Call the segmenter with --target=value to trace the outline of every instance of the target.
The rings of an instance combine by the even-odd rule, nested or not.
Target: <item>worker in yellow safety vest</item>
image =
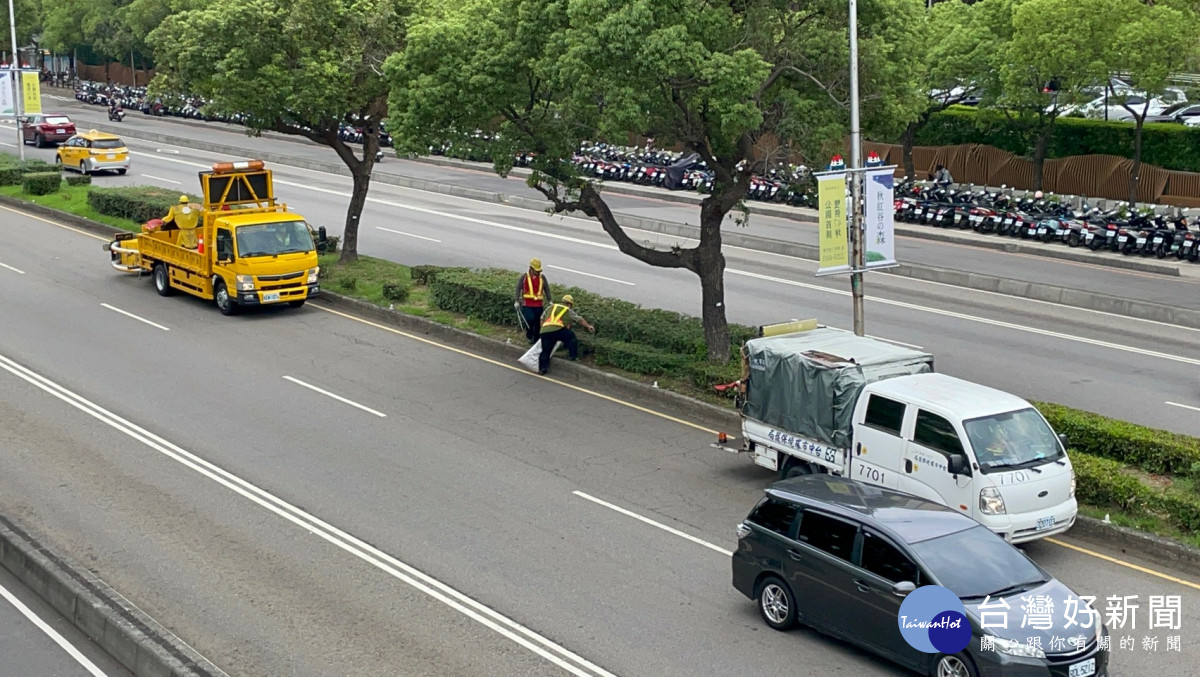
[[[543,314],[540,329],[541,351],[539,357],[539,374],[543,375],[547,373],[551,356],[558,342],[562,341],[567,347],[570,361],[578,360],[578,341],[571,327],[573,323],[578,323],[590,332],[595,332],[595,328],[581,316],[573,310],[573,296],[565,293],[560,303],[551,303]]]
[[[197,249],[198,243],[196,232],[201,214],[199,206],[190,203],[188,195],[181,195],[178,204],[172,206],[166,216],[162,219],[163,225],[163,230],[171,230],[172,226],[179,230],[178,244],[183,247],[191,249]]]
[[[540,332],[540,322],[545,306],[553,301],[548,283],[542,272],[542,264],[539,258],[533,258],[530,262],[528,271],[519,278],[517,284],[514,306],[519,314],[526,331],[526,337],[531,345],[539,340]]]

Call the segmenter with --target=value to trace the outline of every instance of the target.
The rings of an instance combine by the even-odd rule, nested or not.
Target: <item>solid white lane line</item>
[[[1177,407],[1191,410],[1195,411],[1200,412],[1200,407],[1167,401],[1165,404]]]
[[[23,275],[25,272],[12,266],[0,262],[0,267],[4,268],[19,274]]]
[[[600,499],[579,491],[572,491],[573,494],[582,498],[643,522],[710,549],[728,556],[732,556],[733,552],[681,531]]]
[[[442,241],[437,239],[405,232],[388,228],[376,226],[376,228],[379,230],[402,235],[414,238],[430,241],[436,243],[441,243]]]
[[[73,658],[94,677],[107,677],[107,675],[94,664],[73,645],[63,637],[58,632],[39,617],[8,590],[0,585],[0,595],[19,611],[23,615],[57,644]]]
[[[176,185],[181,185],[181,182],[152,175],[145,174],[141,174],[141,176],[153,180],[168,183]]]
[[[1119,344],[1047,330],[1017,324],[904,302],[868,296],[867,301],[929,313],[1034,334],[1126,352],[1187,364],[1200,366],[1200,359],[1190,358]],[[845,296],[851,296],[851,292],[745,271],[726,269],[727,273],[758,279]]]
[[[550,265],[546,265],[547,268],[553,269],[576,274],[595,278],[616,283],[632,286],[636,286],[636,284],[631,282],[584,272],[567,268]]]
[[[171,331],[168,327],[162,325],[151,321],[129,312],[113,306],[107,303],[100,303],[101,306],[118,313],[165,331]]]
[[[0,354],[0,367],[169,458],[191,469],[410,586],[428,595],[578,677],[617,677],[588,660],[404,562],[333,526],[247,481],[189,452],[149,431],[115,414],[8,358]]]
[[[312,390],[344,403],[375,415],[379,417],[386,417],[386,414],[370,408],[358,403],[292,377],[285,375],[284,379]]]
[[[16,148],[18,146],[15,144],[4,142],[0,142],[0,145],[4,145],[4,146]]]

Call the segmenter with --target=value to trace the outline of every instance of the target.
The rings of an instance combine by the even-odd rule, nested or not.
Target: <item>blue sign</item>
[[[965,649],[971,641],[972,632],[963,603],[953,592],[941,586],[927,585],[916,589],[906,597],[900,607],[898,621],[902,636],[913,648],[925,653],[957,654]]]

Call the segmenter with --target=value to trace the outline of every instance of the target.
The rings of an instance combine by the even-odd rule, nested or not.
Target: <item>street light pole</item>
[[[23,101],[22,97],[23,93],[20,80],[19,57],[17,50],[18,41],[17,41],[14,6],[14,0],[8,0],[12,54],[12,60],[10,67],[14,93],[13,103],[14,107],[14,120],[16,124],[17,143],[20,159],[25,161],[23,135],[20,122],[21,110]]]
[[[852,248],[851,277],[854,333],[859,336],[865,335],[864,318],[863,272],[865,246],[862,219],[862,199],[861,145],[858,57],[857,0],[849,0],[850,80],[851,150],[848,176],[851,182],[851,227],[850,231]]]

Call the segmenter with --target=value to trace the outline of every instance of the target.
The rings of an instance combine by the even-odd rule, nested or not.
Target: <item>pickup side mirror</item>
[[[1062,446],[1064,451],[1068,448],[1068,439],[1067,435],[1063,433],[1059,433],[1057,436],[1059,441]]]
[[[892,587],[892,592],[895,596],[903,598],[907,596],[917,588],[914,583],[910,581],[902,581],[895,583]]]
[[[956,475],[967,474],[967,462],[966,457],[962,454],[951,454],[948,458],[948,470],[951,474]]]

